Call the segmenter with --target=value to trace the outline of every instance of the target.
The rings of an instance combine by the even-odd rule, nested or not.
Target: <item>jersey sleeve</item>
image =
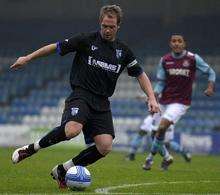
[[[214,82],[215,82],[216,78],[216,76],[215,72],[202,58],[197,54],[195,54],[196,66],[197,69],[204,73],[208,75],[208,80]]]
[[[166,74],[162,64],[162,58],[161,58],[159,63],[158,65],[156,77],[157,77],[157,82],[154,88],[154,92],[158,94],[160,94],[163,90],[165,86]]]
[[[128,75],[133,77],[137,77],[141,74],[143,73],[143,69],[142,68],[138,63],[135,56],[134,56],[133,52],[129,49],[127,49],[126,53],[125,64],[127,68]]]
[[[65,39],[64,41],[57,42],[57,52],[62,56],[68,54],[66,53],[74,52],[80,50],[80,48],[82,48],[84,38],[83,34],[82,34],[75,36],[69,39]]]

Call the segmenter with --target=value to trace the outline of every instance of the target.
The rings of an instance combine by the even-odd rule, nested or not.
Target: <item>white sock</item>
[[[66,171],[72,167],[74,166],[72,159],[69,160],[64,163],[63,162],[63,166]]]
[[[173,158],[169,153],[165,153],[167,154],[164,156],[164,159],[168,161],[169,160]]]
[[[153,156],[154,157],[151,152],[150,152],[146,159],[147,160],[151,159],[152,160],[153,160]]]
[[[34,149],[36,152],[41,148],[39,144],[40,139],[39,141],[38,139],[38,141],[34,143]]]

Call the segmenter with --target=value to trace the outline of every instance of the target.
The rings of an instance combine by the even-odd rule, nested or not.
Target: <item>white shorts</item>
[[[165,142],[168,142],[174,138],[174,126],[183,115],[185,114],[189,107],[185,105],[177,103],[171,103],[173,104],[164,105],[160,105],[161,113],[156,113],[153,115],[149,115],[145,118],[143,122],[140,126],[140,129],[148,133],[151,133],[152,130],[156,131],[159,125],[161,118],[164,118],[172,122],[174,123],[172,124],[166,132],[165,138]]]
[[[161,113],[162,114],[161,118],[164,118],[172,122],[173,122],[173,124],[177,123],[180,118],[184,115],[190,106],[187,106],[183,104],[177,103],[171,103],[173,104],[161,105],[160,103]]]
[[[156,131],[160,121],[161,117],[161,115],[156,113],[152,116],[153,115],[148,115],[144,120],[142,124],[140,125],[140,129],[146,132],[150,135],[153,130]],[[163,141],[168,142],[174,139],[174,125],[171,125],[168,130],[167,129],[165,136],[165,140]]]
[[[174,138],[174,127],[172,124],[169,129],[166,131],[165,136],[164,142],[167,143],[173,140]]]
[[[140,129],[148,133],[152,133],[151,132],[153,128],[153,124],[154,120],[153,122],[154,118],[153,120],[153,115],[148,115],[144,120],[140,126]]]

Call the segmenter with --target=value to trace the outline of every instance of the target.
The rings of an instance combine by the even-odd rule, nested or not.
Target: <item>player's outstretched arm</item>
[[[144,71],[142,74],[140,74],[137,78],[140,85],[145,94],[148,96],[148,104],[149,112],[154,113],[156,113],[160,111],[159,106],[156,100],[152,86],[150,81],[148,77]]]
[[[56,47],[57,47],[56,43],[52,43],[54,44],[47,45],[37,50],[32,53],[25,56],[19,57],[14,64],[9,67],[12,69],[16,69],[21,68],[26,64],[32,60],[38,58],[49,55],[55,52],[56,51]]]
[[[214,87],[216,78],[216,74],[214,70],[197,54],[195,54],[196,66],[197,69],[208,75],[208,84],[207,88],[204,92],[205,95],[208,96],[212,96],[214,93]]]

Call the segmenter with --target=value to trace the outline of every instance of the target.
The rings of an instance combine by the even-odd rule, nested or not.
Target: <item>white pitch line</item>
[[[220,181],[200,180],[202,181],[179,181],[163,182],[151,182],[147,183],[131,184],[127,184],[115,186],[112,186],[104,188],[99,188],[95,190],[95,193],[102,194],[110,194],[108,193],[113,194],[136,194],[134,193],[119,193],[117,192],[113,193],[109,191],[119,189],[132,187],[145,186],[149,186],[163,184],[187,184],[204,183],[219,183]],[[140,194],[142,193],[137,193]]]

